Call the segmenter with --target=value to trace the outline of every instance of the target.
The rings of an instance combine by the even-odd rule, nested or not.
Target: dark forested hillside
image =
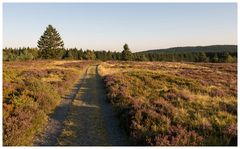
[[[212,52],[216,53],[217,51],[217,53],[226,52],[233,53],[237,53],[237,45],[213,45],[209,46],[192,46],[180,47],[176,47],[164,49],[157,49],[145,51],[139,52],[137,53],[156,53],[154,54],[159,53],[178,53],[182,52],[180,53],[195,52]]]
[[[186,47],[177,47],[165,49],[160,49],[144,51],[135,53],[135,58],[141,60],[143,56],[146,60],[155,61],[178,61],[199,62],[221,62],[219,63],[226,62],[237,62],[237,45],[214,45],[210,46],[206,46]]]

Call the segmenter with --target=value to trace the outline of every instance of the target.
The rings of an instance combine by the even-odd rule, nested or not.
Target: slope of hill
[[[237,45],[212,45],[210,46],[192,46],[180,47],[176,47],[164,49],[156,49],[144,51],[138,52],[136,53],[143,53],[147,54],[148,53],[155,53],[153,54],[160,53],[180,53],[197,52],[202,52],[219,53],[224,52],[233,53],[237,53]]]

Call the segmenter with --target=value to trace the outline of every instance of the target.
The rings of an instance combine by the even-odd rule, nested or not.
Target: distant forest
[[[147,57],[150,61],[180,61],[199,62],[237,62],[237,45],[213,45],[211,46],[205,46],[185,47],[177,47],[165,49],[162,49],[150,50],[136,53],[136,55],[140,55],[142,54]]]
[[[133,53],[129,50],[128,46],[124,48],[123,52],[101,51],[87,50],[83,51],[82,49],[73,48],[67,49],[63,48],[57,51],[59,52],[55,54],[54,53],[55,57],[48,58],[50,57],[44,57],[42,51],[37,48],[3,48],[3,61],[26,60],[48,59],[81,60],[100,60],[104,61],[111,60],[122,60],[145,61],[170,61],[175,62],[175,61],[179,62],[183,61],[184,62],[217,62],[215,63],[222,62],[237,62],[237,45],[214,45],[212,46],[208,46],[186,47],[179,47],[164,49],[151,50]],[[127,47],[128,53],[127,58],[124,52]]]

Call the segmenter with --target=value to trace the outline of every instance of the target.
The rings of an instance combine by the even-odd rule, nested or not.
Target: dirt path
[[[84,146],[99,146],[114,145],[118,146],[129,145],[128,140],[122,129],[119,126],[118,121],[113,113],[113,110],[111,106],[106,100],[105,92],[102,81],[99,76],[97,72],[97,66],[90,67],[86,78],[83,84],[77,97],[73,102],[71,106],[69,114],[65,123],[65,127],[59,139],[59,145]]]
[[[47,126],[43,132],[37,136],[36,136],[35,140],[33,144],[35,146],[48,146],[57,145],[58,140],[57,140],[63,129],[63,123],[66,118],[69,111],[70,106],[74,98],[75,100],[76,96],[80,89],[86,77],[88,69],[86,69],[86,71],[83,76],[73,88],[70,93],[70,94],[64,97],[60,104],[55,110],[52,115],[50,115],[48,124],[47,125]]]
[[[120,128],[118,120],[114,114],[111,105],[106,101],[106,97],[104,87],[101,79],[97,72],[97,66],[90,66],[84,77],[77,85],[75,89],[72,93],[70,99],[74,99],[71,105],[71,100],[67,100],[66,104],[64,104],[59,108],[57,116],[51,120],[52,126],[48,128],[42,140],[36,143],[36,145],[57,145],[80,146],[110,146],[108,145],[122,146],[129,145],[128,139],[124,131]],[[70,111],[66,113],[62,111]],[[63,110],[64,107],[68,110]]]

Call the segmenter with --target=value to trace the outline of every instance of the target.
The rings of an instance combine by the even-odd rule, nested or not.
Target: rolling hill
[[[138,52],[136,53],[140,53],[151,54],[149,53],[155,54],[160,53],[158,54],[165,53],[182,53],[195,52],[199,52],[216,53],[220,53],[224,52],[233,53],[237,53],[237,45],[212,45],[210,46],[192,46],[180,47],[176,47],[164,49],[156,49],[144,51]]]

